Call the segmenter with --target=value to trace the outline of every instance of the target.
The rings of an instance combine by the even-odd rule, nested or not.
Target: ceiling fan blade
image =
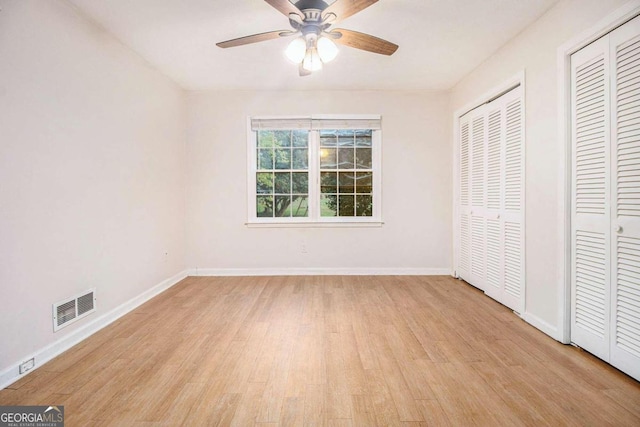
[[[265,0],[267,3],[279,11],[286,16],[288,16],[292,13],[302,17],[303,15],[300,10],[289,1],[287,0]]]
[[[337,17],[334,23],[341,21],[361,11],[377,2],[379,0],[337,0],[323,11],[323,16],[326,16],[332,13],[336,15]]]
[[[302,63],[300,63],[299,66],[299,74],[301,77],[308,76],[312,74],[312,72],[307,70],[303,67]]]
[[[337,43],[351,47],[383,55],[392,55],[398,49],[398,45],[371,35],[350,30],[342,29],[336,29],[327,34]]]
[[[227,48],[239,46],[254,43],[270,40],[295,34],[296,33],[292,31],[281,30],[277,31],[274,31],[257,34],[238,38],[226,41],[220,42],[215,45],[222,48]]]

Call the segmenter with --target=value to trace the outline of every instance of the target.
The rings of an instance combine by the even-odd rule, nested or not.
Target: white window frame
[[[315,115],[311,116],[252,116],[247,119],[247,219],[246,225],[250,227],[378,227],[382,225],[382,140],[381,115]],[[252,120],[272,120],[298,122],[308,120],[309,124],[309,190],[308,200],[309,212],[309,217],[287,217],[269,218],[257,217],[256,194],[257,152],[257,130],[252,130]],[[319,128],[311,124],[324,121],[340,121],[348,123],[353,120],[354,125],[353,129],[357,129],[357,121],[376,121],[381,124],[372,132],[373,208],[371,217],[320,217],[320,147]],[[282,126],[282,130],[287,130],[286,126]]]

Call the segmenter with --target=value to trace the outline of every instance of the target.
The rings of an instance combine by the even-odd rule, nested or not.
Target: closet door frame
[[[522,70],[486,92],[475,100],[467,104],[454,112],[453,125],[453,133],[454,137],[453,152],[454,165],[453,178],[454,188],[453,211],[453,276],[459,279],[458,269],[460,257],[460,216],[461,212],[460,199],[460,143],[461,139],[460,130],[461,118],[471,111],[485,104],[498,98],[513,89],[519,86],[521,87],[522,117],[526,119],[526,114],[525,101],[526,97],[525,82],[525,72]],[[521,306],[520,316],[524,317],[526,308],[525,301],[525,289],[522,290],[520,308]],[[524,164],[522,165],[523,183],[523,194],[525,186],[526,168]],[[522,125],[522,138],[526,142],[526,127]],[[523,208],[523,230],[526,224],[526,216]],[[525,271],[526,266],[523,260],[522,270]],[[522,200],[526,206],[524,193]],[[525,232],[523,231],[523,242]]]
[[[563,149],[560,154],[558,167],[560,179],[558,191],[558,215],[557,226],[560,231],[558,243],[559,265],[557,283],[558,281],[558,300],[557,328],[549,327],[540,327],[541,330],[561,342],[567,344],[571,343],[571,292],[572,253],[571,236],[572,224],[571,220],[572,212],[572,158],[571,95],[571,56],[578,51],[640,14],[640,6],[637,1],[630,1],[584,32],[559,47],[557,51],[558,110],[558,141]]]

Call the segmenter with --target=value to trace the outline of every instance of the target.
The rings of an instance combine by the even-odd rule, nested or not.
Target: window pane
[[[298,172],[294,172],[292,175],[292,194],[308,194],[308,173]]]
[[[275,137],[273,131],[259,131],[257,132],[258,136],[258,147],[265,148],[269,148],[274,147],[275,143]]]
[[[321,146],[326,147],[335,147],[337,144],[337,131],[331,130],[321,130],[320,133],[320,140]]]
[[[336,149],[332,148],[322,148],[320,151],[320,160],[322,169],[337,169],[337,153]]]
[[[372,165],[372,150],[369,148],[356,148],[356,168],[365,169],[371,169]]]
[[[274,186],[276,194],[291,194],[291,172],[275,172],[275,184]]]
[[[339,195],[339,216],[354,216],[355,208],[354,203],[356,198],[352,195]]]
[[[333,172],[322,172],[320,177],[321,183],[321,193],[329,193],[333,194],[337,193],[337,173]]]
[[[308,149],[292,149],[292,169],[304,170],[308,169]]]
[[[364,194],[372,194],[372,172],[357,172],[356,175],[356,193]]]
[[[339,172],[339,193],[343,194],[348,193],[353,194],[355,191],[355,183],[354,174],[351,172]]]
[[[293,217],[308,217],[308,196],[293,196],[293,201],[291,207],[291,213]]]
[[[299,130],[295,130],[294,132],[293,130],[292,141],[292,145],[295,147],[308,147],[308,139],[309,132],[307,131]]]
[[[257,196],[257,217],[273,217],[273,196]]]
[[[275,217],[287,217],[291,216],[290,210],[291,200],[291,196],[287,195],[288,196],[275,196],[275,207],[274,211]]]
[[[275,143],[277,147],[290,147],[291,145],[291,133],[293,133],[289,130],[276,130],[278,131],[274,131]]]
[[[338,143],[339,147],[353,147],[355,144],[354,131],[350,130],[342,130],[338,131]]]
[[[356,195],[356,216],[372,216],[373,199],[371,195]]]
[[[321,210],[321,217],[333,217],[337,216],[337,195],[322,195],[321,200],[320,206]]]
[[[355,142],[357,147],[371,147],[372,143],[372,131],[370,130],[359,130],[357,131],[356,132],[356,138]]]
[[[354,169],[354,148],[338,148],[338,169]]]
[[[263,172],[256,174],[256,189],[258,194],[272,194],[274,185],[273,180],[273,174],[270,172],[267,173]]]
[[[275,149],[275,169],[291,169],[291,149]]]
[[[269,170],[273,169],[273,149],[258,149],[258,156],[257,154],[258,162],[258,169],[263,170]]]
[[[333,167],[334,158],[338,169],[343,171],[337,174],[333,172],[321,172],[320,176],[321,204],[321,216],[343,216],[347,217],[360,216],[372,216],[373,172],[369,170],[373,168],[372,155],[372,130],[336,130],[332,131],[321,131],[321,142],[322,148],[320,149],[321,169],[329,169]],[[337,150],[327,147],[332,145],[334,136],[338,142]],[[350,169],[354,171],[344,171]]]

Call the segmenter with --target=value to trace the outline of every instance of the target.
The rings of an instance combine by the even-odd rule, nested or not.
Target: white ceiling
[[[440,90],[450,88],[504,44],[537,19],[559,0],[382,0],[357,14],[341,22],[337,26],[374,35],[400,45],[398,52],[389,57],[340,46],[340,54],[320,72],[308,77],[298,77],[297,67],[284,57],[284,50],[291,39],[286,38],[227,49],[217,48],[216,42],[263,32],[290,28],[286,17],[262,0],[69,0],[88,16],[184,88],[192,90],[227,89],[327,89]]]

